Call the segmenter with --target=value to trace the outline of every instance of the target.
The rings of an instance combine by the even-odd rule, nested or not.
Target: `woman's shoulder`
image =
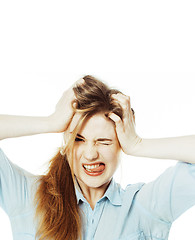
[[[112,181],[112,186],[111,184],[112,191],[115,199],[118,199],[118,203],[119,201],[121,205],[129,205],[133,201],[134,197],[138,191],[142,188],[145,183],[141,182],[126,185],[126,187],[122,187],[121,184],[114,181]]]

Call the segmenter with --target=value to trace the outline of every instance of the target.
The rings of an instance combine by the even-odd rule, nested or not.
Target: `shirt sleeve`
[[[21,211],[26,205],[30,198],[30,186],[29,181],[28,174],[29,173],[24,170],[11,162],[1,149],[0,150],[0,207],[10,216],[17,215],[17,212],[21,212]]]
[[[144,185],[141,189],[137,195],[137,201],[148,211],[154,216],[161,220],[171,223],[179,217],[183,213],[194,205],[195,205],[195,164],[187,163],[183,162],[179,162],[174,166],[169,168],[162,173],[156,180]]]

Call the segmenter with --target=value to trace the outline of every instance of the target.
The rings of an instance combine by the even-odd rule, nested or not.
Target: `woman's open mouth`
[[[85,173],[91,176],[98,176],[102,174],[104,172],[105,168],[105,164],[103,163],[99,163],[95,164],[91,165],[93,164],[83,164],[83,166]]]

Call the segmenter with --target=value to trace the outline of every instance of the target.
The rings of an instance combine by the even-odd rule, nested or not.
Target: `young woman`
[[[91,76],[86,76],[76,82],[74,86],[67,90],[57,104],[55,112],[48,117],[31,117],[0,115],[0,139],[44,133],[64,132],[64,144],[51,161],[47,174],[40,176],[35,176],[15,165],[6,157],[1,149],[0,154],[0,204],[10,218],[14,240],[32,240],[36,239],[69,240],[81,239],[86,240],[158,240],[167,240],[172,223],[177,218],[185,211],[195,204],[195,153],[194,148],[195,136],[187,136],[171,138],[153,139],[144,139],[137,135],[135,129],[135,115],[130,103],[130,98],[118,91],[110,88],[100,81]],[[170,167],[154,181],[147,184],[141,183],[129,185],[124,190],[114,181],[113,175],[117,168],[120,158],[121,151],[128,155],[165,159],[174,159],[179,161],[174,167]]]

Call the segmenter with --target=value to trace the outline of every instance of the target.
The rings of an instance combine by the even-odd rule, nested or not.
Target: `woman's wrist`
[[[61,120],[61,117],[54,113],[47,117],[46,121],[47,123],[48,132],[51,133],[59,133],[65,131],[65,122]]]
[[[140,155],[142,143],[143,139],[137,135],[134,139],[132,142],[131,140],[130,147],[128,147],[128,149],[127,154],[130,155],[134,156],[138,156]]]

